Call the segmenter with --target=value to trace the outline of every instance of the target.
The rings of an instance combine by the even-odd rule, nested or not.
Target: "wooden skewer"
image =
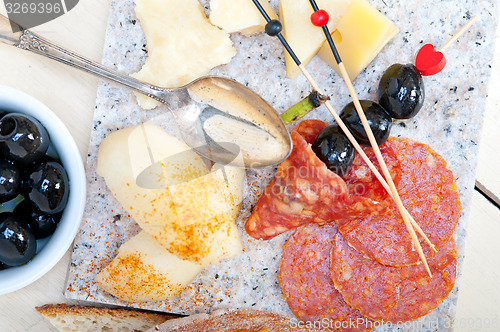
[[[380,174],[373,164],[366,155],[362,149],[343,122],[328,101],[325,105],[353,145],[358,152],[383,185],[385,189],[391,191],[390,187]],[[277,36],[287,51],[315,90],[322,91],[318,86],[302,64],[280,32],[271,34],[267,30],[267,25],[266,28],[266,32],[272,36]],[[254,3],[268,23],[269,25],[272,21],[260,4],[258,0],[253,0]],[[410,217],[417,229],[423,236],[433,249],[435,250],[432,244],[415,221]],[[417,243],[417,248],[420,248],[421,253],[423,254],[420,244],[412,227],[410,226],[411,229],[410,236],[413,232],[412,240]],[[424,261],[427,271],[431,275],[429,268],[424,256]],[[409,216],[409,213],[403,208],[405,212],[402,216]],[[279,21],[273,23],[279,24]],[[389,178],[392,180],[389,173]]]
[[[362,157],[376,176],[377,174],[381,177],[377,177],[384,187],[391,195],[400,211],[405,225],[420,258],[424,265],[429,276],[432,277],[432,275],[420,243],[415,232],[414,227],[416,227],[430,245],[433,250],[437,252],[434,246],[403,205],[396,188],[379,149],[371,130],[366,132],[371,134],[372,138],[377,148],[373,148],[379,162],[386,178],[385,182],[378,171],[371,162],[343,122],[328,101],[326,101],[325,105],[357,151]],[[315,90],[322,91],[302,64],[300,64],[299,68]],[[349,85],[348,88],[352,97],[357,99],[354,89],[349,89]],[[343,67],[342,61],[338,67]],[[347,74],[344,67],[345,74]],[[363,112],[360,113],[364,116]]]
[[[388,184],[394,200],[400,212],[408,232],[417,251],[421,260],[424,264],[428,274],[432,278],[432,274],[428,265],[426,258],[411,222],[407,212],[402,202],[380,150],[355,91],[351,80],[337,50],[326,24],[322,26],[323,31],[332,50],[334,56],[339,68],[340,73],[347,87],[353,101],[353,103],[367,135],[383,174]],[[315,0],[309,0],[315,12],[319,10]],[[325,103],[330,112],[333,113],[333,109],[328,108],[329,103]]]
[[[337,123],[346,135],[349,140],[361,157],[365,162],[381,184],[388,193],[392,196],[392,192],[388,184],[384,178],[365,153],[362,148],[356,140],[343,121],[338,115],[333,108],[329,102],[325,102],[325,105],[332,115]],[[404,207],[404,212],[408,217],[412,225],[415,229],[424,239],[428,244],[433,251],[437,253],[438,251],[435,246],[430,240],[406,209]],[[319,88],[314,80],[302,64],[298,67],[316,91],[320,91]]]
[[[439,52],[443,52],[463,34],[467,31],[468,31],[471,26],[478,20],[478,16],[474,16],[453,36],[439,49]]]
[[[417,251],[430,277],[432,277],[432,274],[428,265],[425,255],[419,242],[406,210],[402,202],[386,164],[384,160],[375,138],[372,132],[365,115],[354,88],[342,61],[339,64],[340,73],[346,84],[356,109],[364,128],[379,164],[392,193],[392,196],[400,212],[406,227],[409,233]]]

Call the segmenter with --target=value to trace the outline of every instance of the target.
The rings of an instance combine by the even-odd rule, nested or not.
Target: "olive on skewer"
[[[368,123],[379,146],[385,143],[389,136],[392,125],[392,119],[385,109],[376,103],[368,100],[359,100],[367,119]],[[353,102],[344,107],[340,116],[354,137],[355,137],[359,144],[366,146],[370,146],[369,140],[360,118],[354,106]]]
[[[335,125],[330,125],[324,128],[317,137],[312,145],[313,150],[319,159],[323,161],[330,170],[341,176],[346,175],[353,163],[355,156],[355,149],[354,147],[338,125],[334,124]]]

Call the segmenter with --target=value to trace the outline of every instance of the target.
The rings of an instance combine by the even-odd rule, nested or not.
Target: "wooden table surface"
[[[495,92],[500,88],[500,56],[496,56],[487,109],[477,176],[477,186],[481,189],[474,192],[466,246],[466,254],[459,294],[455,331],[500,331],[500,289],[497,283],[500,279],[500,241],[496,238],[500,233],[500,209],[491,201],[500,196],[500,178],[496,172],[500,164],[499,150],[496,145],[500,140],[500,96],[495,96]],[[6,45],[0,45],[0,84],[15,87],[32,95],[43,102],[59,116],[73,134],[83,159],[85,160],[90,134],[98,79],[87,74],[56,63],[52,61]],[[56,331],[35,311],[34,306],[50,303],[71,303],[63,295],[63,289],[70,257],[69,251],[58,264],[42,278],[21,290],[0,297],[0,332],[21,331]],[[32,30],[53,41],[94,60],[101,59],[110,0],[82,0],[75,8],[65,15]]]

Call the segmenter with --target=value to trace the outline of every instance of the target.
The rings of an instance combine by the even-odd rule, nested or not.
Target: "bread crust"
[[[202,313],[168,321],[147,331],[148,332],[189,332],[193,331],[214,332],[297,332],[301,331],[318,332],[332,331],[320,327],[322,326],[314,327],[310,326],[290,317],[266,311],[242,309],[238,310],[232,309],[220,309],[208,314]]]
[[[141,331],[162,323],[170,319],[174,319],[179,317],[178,315],[140,310],[120,308],[112,308],[88,306],[59,304],[46,304],[41,306],[35,307],[35,309],[54,325],[58,329],[81,331],[83,327],[90,331],[100,331],[105,327],[111,331],[120,331],[124,330],[137,331]],[[76,321],[86,323],[82,325],[75,324]]]

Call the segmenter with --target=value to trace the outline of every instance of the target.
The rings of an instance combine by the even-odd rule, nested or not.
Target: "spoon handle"
[[[145,95],[163,103],[169,104],[168,100],[166,100],[169,90],[145,83],[106,67],[102,65],[63,48],[39,36],[27,29],[20,28],[20,32],[13,33],[5,29],[0,29],[0,41],[32,52],[52,59],[65,64],[112,81],[128,87]],[[6,21],[6,18],[0,15],[0,20]]]

